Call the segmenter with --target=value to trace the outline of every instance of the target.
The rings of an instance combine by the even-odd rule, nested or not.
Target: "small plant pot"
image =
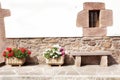
[[[18,59],[20,58],[13,57],[9,57],[11,58],[6,58],[6,65],[16,65],[20,66],[24,64],[26,60],[26,58]]]
[[[54,58],[46,59],[46,63],[50,65],[59,65],[60,66],[64,64],[64,56],[60,56],[59,58]]]

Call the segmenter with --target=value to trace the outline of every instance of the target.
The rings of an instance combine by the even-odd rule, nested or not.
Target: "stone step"
[[[120,80],[120,77],[105,77],[91,76],[82,76],[84,77],[80,76],[71,76],[73,75],[69,76],[54,76],[56,77],[52,76],[54,77],[46,76],[48,77],[44,76],[38,76],[40,75],[36,76],[30,76],[32,75],[26,76],[19,76],[21,75],[17,76],[12,75],[7,77],[4,76],[0,77],[0,80]]]

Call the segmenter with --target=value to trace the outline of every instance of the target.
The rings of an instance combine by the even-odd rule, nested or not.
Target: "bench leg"
[[[76,55],[75,62],[75,66],[80,67],[81,65],[81,56],[77,57]]]
[[[108,65],[108,61],[107,57],[109,56],[101,56],[100,66],[105,67],[109,66]]]

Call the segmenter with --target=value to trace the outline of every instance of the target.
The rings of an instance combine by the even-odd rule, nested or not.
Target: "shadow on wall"
[[[27,57],[26,62],[27,65],[31,65],[30,64],[34,65],[38,64],[38,61],[37,56],[32,56],[34,57]]]
[[[75,58],[72,56],[68,54],[66,54],[65,57],[65,61],[64,65],[74,65]]]
[[[116,60],[112,57],[114,56],[109,56],[108,59],[108,65],[110,66],[114,64],[118,64],[118,62],[116,62]]]

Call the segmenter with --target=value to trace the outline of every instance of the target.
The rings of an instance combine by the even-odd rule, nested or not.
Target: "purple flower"
[[[60,52],[64,51],[64,48],[60,48]]]

